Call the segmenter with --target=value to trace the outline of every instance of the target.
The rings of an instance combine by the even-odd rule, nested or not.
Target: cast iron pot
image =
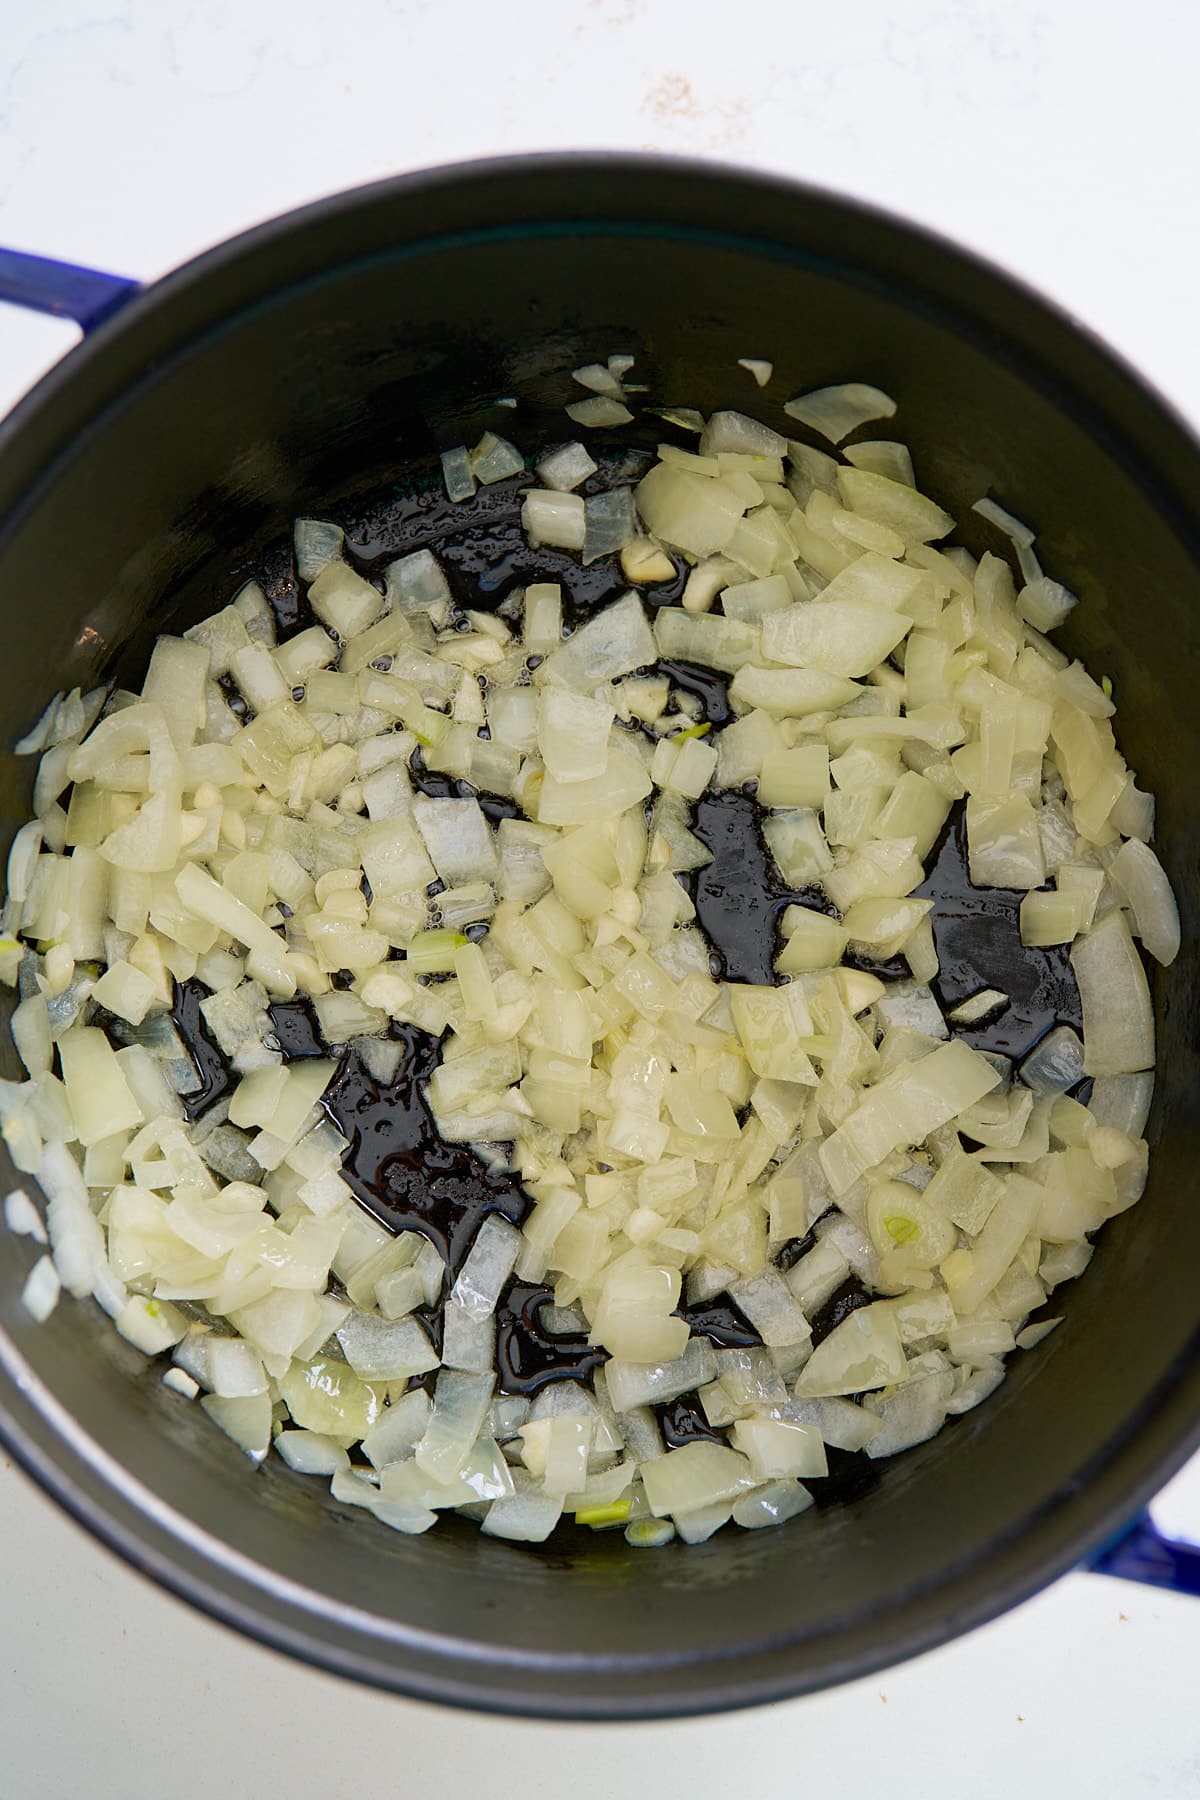
[[[722,1533],[701,1547],[634,1552],[619,1535],[582,1534],[535,1550],[486,1539],[456,1519],[415,1540],[364,1524],[274,1459],[256,1473],[196,1408],[181,1403],[91,1305],[64,1303],[45,1328],[31,1325],[17,1299],[34,1251],[26,1239],[0,1242],[0,1435],[44,1488],[129,1562],[221,1620],[314,1664],[413,1696],[500,1710],[572,1717],[645,1717],[761,1703],[867,1673],[972,1628],[1108,1546],[1107,1567],[1196,1583],[1190,1554],[1127,1522],[1200,1439],[1200,1219],[1195,922],[1200,750],[1200,453],[1170,408],[1079,327],[1003,275],[926,233],[825,193],[713,167],[631,156],[533,157],[429,172],[345,194],[252,232],[141,292],[133,284],[8,254],[0,264],[6,296],[68,313],[94,330],[20,405],[0,434],[0,588],[6,625],[0,668],[0,727],[11,746],[55,688],[139,675],[156,632],[181,629],[228,599],[235,575],[298,514],[336,511],[434,470],[434,453],[495,428],[531,439],[572,395],[571,367],[629,349],[656,399],[708,409],[759,401],[739,356],[773,357],[776,400],[829,381],[861,377],[893,393],[924,486],[959,515],[988,490],[1037,525],[1045,565],[1083,596],[1063,642],[1116,684],[1123,750],[1159,799],[1159,844],[1182,904],[1185,954],[1155,985],[1161,1061],[1145,1201],[1107,1227],[1085,1279],[1061,1291],[1066,1324],[1032,1355],[1017,1355],[999,1392],[933,1441],[884,1465],[870,1494],[771,1531]],[[29,765],[2,758],[5,839],[29,808]]]

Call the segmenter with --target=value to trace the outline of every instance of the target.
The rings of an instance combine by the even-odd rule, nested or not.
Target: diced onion
[[[597,465],[581,442],[573,442],[554,451],[537,462],[536,472],[544,488],[570,493],[596,472]]]
[[[1085,1072],[1094,1076],[1113,1076],[1150,1069],[1154,1061],[1154,1017],[1145,972],[1121,913],[1113,910],[1076,941],[1070,955],[1079,990],[1083,1021]]]
[[[457,1509],[514,1544],[543,1542],[563,1517],[645,1547],[778,1524],[808,1509],[832,1448],[886,1458],[919,1443],[991,1394],[1054,1287],[1083,1273],[1096,1229],[1139,1199],[1147,1180],[1154,1018],[1138,945],[1166,965],[1180,949],[1179,912],[1151,840],[1156,811],[1115,748],[1113,691],[1048,638],[1077,600],[1040,568],[1032,531],[992,500],[975,509],[1012,544],[1013,560],[936,547],[956,521],[917,484],[906,446],[879,439],[826,455],[742,411],[659,410],[700,442],[599,464],[578,441],[526,456],[492,431],[440,455],[448,504],[470,503],[478,484],[506,482],[526,538],[523,581],[571,557],[619,597],[581,612],[577,583],[535,580],[469,608],[434,546],[406,550],[369,579],[350,564],[340,523],[296,520],[295,564],[318,622],[283,638],[260,582],[153,651],[141,693],[60,693],[20,748],[37,756],[32,818],[13,838],[0,937],[0,979],[15,990],[10,1033],[29,1080],[0,1083],[0,1128],[13,1163],[45,1191],[46,1223],[22,1188],[4,1202],[8,1228],[50,1246],[23,1285],[26,1313],[45,1319],[60,1291],[89,1299],[245,1452],[326,1480],[335,1506],[412,1536]],[[973,885],[1016,893],[1026,946],[1069,945],[1084,1017],[1010,1056],[973,1051],[964,1040],[1012,1004],[984,980],[944,1012],[936,997],[945,924],[919,890],[957,805]],[[346,1093],[412,1083],[444,1157],[470,1157],[497,1209],[442,1241],[382,1226],[358,1204],[370,1118],[349,1122]],[[733,789],[793,901],[767,917],[762,970],[724,968],[705,932],[713,903],[742,908],[743,889],[708,843]],[[514,1354],[509,1306],[594,1369],[517,1396],[496,1389]],[[833,442],[896,407],[880,390],[851,383],[798,397],[785,410]],[[570,417],[600,430],[630,422],[632,354],[580,365]],[[216,1102],[170,1008],[197,983],[204,1040],[232,1075]],[[711,1342],[710,1305],[734,1309],[741,1346]],[[824,1336],[812,1325],[852,1278],[853,1305]],[[740,359],[760,387],[774,366]],[[706,1426],[676,1446],[696,1406]]]
[[[1181,934],[1178,907],[1169,881],[1157,857],[1147,844],[1131,837],[1122,846],[1107,867],[1108,880],[1128,907],[1137,933],[1146,948],[1160,964],[1170,965],[1178,954]]]
[[[633,414],[620,400],[598,394],[595,398],[569,404],[565,409],[568,415],[577,425],[593,428],[609,428],[632,422]]]
[[[811,391],[785,403],[784,411],[837,445],[861,424],[895,415],[896,402],[879,389],[860,383],[849,383]]]
[[[464,445],[441,453],[443,477],[448,499],[453,503],[474,497],[476,489],[476,478],[471,466],[470,457]]]
[[[21,1304],[29,1315],[38,1323],[44,1322],[57,1305],[61,1290],[61,1284],[57,1270],[51,1258],[45,1254],[35,1263],[26,1280],[21,1292]]]

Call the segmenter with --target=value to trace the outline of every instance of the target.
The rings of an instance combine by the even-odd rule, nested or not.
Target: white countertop
[[[807,177],[915,216],[1008,265],[1102,333],[1200,422],[1200,338],[1195,319],[1198,11],[1175,0],[858,0],[751,0],[723,9],[706,0],[442,0],[194,0],[45,0],[25,8],[0,7],[0,242],[149,278],[236,230],[323,193],[410,167],[500,151],[570,147],[650,148],[695,153]],[[291,1800],[315,1800],[366,1782],[376,1794],[453,1790],[594,1800],[652,1785],[669,1799],[757,1790],[926,1800],[1058,1800],[1061,1795],[1181,1800],[1200,1793],[1200,1739],[1194,1681],[1200,1650],[1200,1603],[1099,1578],[1073,1576],[1000,1622],[906,1667],[817,1698],[717,1721],[622,1728],[549,1727],[455,1716],[354,1689],[238,1640],[136,1578],[55,1511],[14,1469],[0,1463],[4,1600],[0,1615],[0,1793],[8,1800],[191,1800],[273,1784]],[[4,309],[0,314],[0,408],[14,398],[75,339],[67,326]],[[1163,1506],[1173,1523],[1200,1522],[1200,1466],[1192,1465]]]

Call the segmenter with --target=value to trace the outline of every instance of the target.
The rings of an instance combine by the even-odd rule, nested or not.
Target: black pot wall
[[[1200,461],[1194,443],[1165,407],[1095,343],[1022,289],[942,243],[831,197],[761,178],[649,158],[526,159],[418,176],[328,201],[203,258],[138,299],[37,388],[0,434],[0,599],[9,625],[0,671],[0,721],[10,746],[53,690],[118,670],[136,680],[154,636],[212,611],[298,512],[344,509],[428,475],[432,454],[492,427],[531,447],[547,438],[577,363],[630,349],[655,401],[745,408],[786,423],[735,364],[742,355],[774,358],[773,396],[856,377],[892,392],[923,486],[958,513],[989,489],[1038,527],[1043,561],[1082,595],[1066,645],[1115,681],[1123,749],[1160,801],[1159,839],[1194,943],[1197,822]],[[1162,1068],[1146,1201],[1106,1229],[1085,1280],[1061,1293],[1067,1325],[1013,1368],[998,1394],[932,1442],[885,1465],[869,1495],[770,1532],[720,1534],[706,1545],[647,1554],[590,1533],[532,1551],[484,1539],[456,1520],[412,1541],[348,1517],[317,1484],[273,1462],[255,1474],[197,1411],[180,1404],[93,1308],[64,1303],[47,1328],[33,1328],[17,1304],[31,1249],[0,1240],[0,1431],[38,1479],[126,1557],[219,1616],[310,1660],[408,1693],[484,1706],[574,1716],[631,1716],[749,1704],[866,1672],[978,1623],[1072,1564],[1168,1475],[1195,1441],[1200,1383],[1194,1269],[1200,1262],[1194,949],[1157,983]],[[5,752],[0,760],[6,839],[28,808],[30,769]]]

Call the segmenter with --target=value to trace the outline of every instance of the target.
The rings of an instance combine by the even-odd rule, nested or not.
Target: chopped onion
[[[543,1543],[550,1535],[562,1515],[564,1498],[560,1495],[550,1495],[531,1485],[529,1489],[492,1503],[480,1527],[485,1534],[522,1542]]]
[[[567,493],[577,488],[597,470],[597,465],[581,442],[572,442],[554,451],[536,462],[535,471],[545,488]]]
[[[886,1303],[877,1302],[852,1312],[821,1341],[803,1369],[796,1386],[797,1397],[823,1397],[849,1394],[884,1387],[903,1379],[907,1365],[893,1313]]]
[[[724,482],[660,462],[641,480],[636,490],[637,511],[649,531],[658,539],[700,559],[726,549],[748,505]]]
[[[984,518],[994,525],[1017,546],[1028,548],[1035,542],[1035,532],[992,499],[986,497],[973,504],[972,511]]]
[[[349,1468],[349,1460],[345,1449],[333,1438],[311,1431],[290,1429],[282,1431],[275,1436],[273,1447],[286,1464],[299,1473],[331,1476]]]
[[[1050,1030],[1020,1064],[1020,1080],[1038,1095],[1065,1093],[1082,1081],[1085,1073],[1083,1045],[1077,1033],[1067,1025]]]
[[[699,455],[713,457],[725,453],[780,459],[787,451],[787,441],[783,436],[750,417],[735,411],[717,411],[710,416],[699,446]]]
[[[585,518],[585,533],[582,561],[586,567],[604,556],[622,550],[637,535],[637,520],[631,489],[620,487],[591,497],[584,502]]]
[[[379,1421],[363,1440],[363,1452],[375,1468],[381,1470],[396,1462],[403,1462],[414,1453],[427,1428],[431,1406],[428,1396],[422,1389],[414,1389],[390,1404]]]
[[[946,1015],[950,1022],[960,1025],[976,1025],[995,1016],[1008,1006],[1010,995],[994,988],[985,988],[955,1006]]]
[[[624,391],[620,380],[610,367],[599,363],[594,363],[574,369],[570,377],[580,385],[595,393],[620,399]]]
[[[545,544],[578,551],[584,549],[587,527],[584,501],[576,494],[533,489],[526,493],[521,513],[522,526],[533,548]]]
[[[21,1304],[36,1322],[41,1323],[47,1319],[57,1304],[61,1291],[61,1284],[58,1272],[51,1258],[44,1254],[33,1266],[21,1291]]]
[[[1151,1069],[1154,1061],[1154,1017],[1145,972],[1121,913],[1113,910],[1076,940],[1070,956],[1079,990],[1083,1022],[1085,1072],[1092,1076],[1111,1076]]]
[[[1112,691],[1046,638],[1076,601],[1040,568],[1030,531],[992,501],[977,509],[1013,543],[1016,562],[934,547],[955,521],[917,485],[903,444],[866,441],[837,460],[740,411],[666,410],[670,423],[700,435],[696,454],[665,443],[638,483],[582,496],[598,465],[577,441],[531,458],[493,433],[441,456],[449,501],[468,501],[479,482],[514,481],[536,575],[538,544],[680,596],[652,613],[633,590],[576,623],[556,582],[533,581],[491,610],[462,608],[432,547],[396,557],[379,586],[349,566],[341,525],[297,520],[296,563],[320,622],[282,640],[261,585],[154,649],[142,693],[59,694],[22,748],[38,755],[32,820],[13,839],[0,956],[25,1083],[0,1083],[0,1128],[13,1161],[46,1191],[47,1230],[22,1189],[5,1202],[6,1223],[51,1245],[25,1284],[26,1309],[45,1317],[60,1287],[97,1302],[142,1354],[170,1356],[167,1385],[204,1406],[242,1449],[325,1479],[335,1505],[413,1535],[455,1509],[513,1541],[543,1541],[562,1515],[647,1545],[775,1524],[806,1510],[830,1446],[882,1458],[920,1442],[991,1393],[1054,1286],[1087,1266],[1090,1233],[1142,1195],[1154,1020],[1135,936],[1165,964],[1179,949],[1179,914],[1150,840],[1155,812],[1114,745]],[[1009,1003],[987,986],[942,1012],[925,867],[961,801],[972,882],[1019,892],[1022,940],[1072,946],[1085,1035],[1057,1026],[1020,1058],[976,1053],[961,1039]],[[391,1234],[358,1207],[357,1137],[343,1120],[335,1056],[385,1092],[402,1077],[410,1031],[437,1044],[419,1090],[443,1146],[469,1146],[484,1179],[519,1181],[530,1203],[521,1223],[490,1213],[452,1260],[419,1233]],[[724,980],[683,875],[710,865],[707,795],[741,788],[783,882],[824,892],[783,910],[772,978]],[[513,1280],[546,1285],[537,1330],[596,1351],[591,1380],[549,1382],[530,1400],[495,1393],[504,1301]],[[194,1119],[204,1081],[169,1013],[176,984],[198,982],[205,1031],[236,1079]],[[800,397],[787,411],[834,439],[896,408],[879,390],[851,386]],[[573,417],[599,428],[629,421],[626,354],[580,367]],[[693,1393],[713,1434],[670,1449],[653,1411]],[[302,995],[331,1054],[294,1057],[278,1003]],[[692,1312],[725,1296],[756,1342],[715,1348]],[[809,1322],[853,1276],[864,1300],[814,1347]],[[724,675],[729,715],[718,730],[700,695]],[[422,1319],[437,1309],[440,1357]]]
[[[763,653],[773,661],[846,679],[866,675],[890,654],[909,628],[907,620],[886,606],[833,600],[819,605],[805,603],[765,616],[762,627]]]
[[[860,383],[850,383],[811,391],[785,403],[784,411],[837,445],[861,424],[894,416],[897,403],[879,389]]]
[[[662,1363],[631,1363],[614,1358],[606,1366],[608,1390],[613,1406],[621,1413],[641,1406],[661,1404],[702,1386],[714,1378],[716,1367],[711,1346],[705,1339],[693,1337],[688,1342],[684,1354],[673,1361]]]
[[[476,480],[485,485],[493,484],[510,476],[523,473],[525,468],[525,459],[512,444],[489,431],[484,434],[470,454],[470,469]]]
[[[211,1394],[200,1399],[203,1409],[225,1434],[255,1462],[263,1461],[270,1447],[271,1403],[267,1394],[251,1398],[225,1399]]]
[[[846,1451],[862,1450],[879,1428],[879,1418],[876,1413],[844,1399],[825,1398],[821,1399],[797,1399],[789,1403],[788,1417],[815,1425],[826,1445]]]
[[[730,1297],[758,1331],[767,1346],[782,1346],[806,1343],[811,1335],[808,1322],[786,1283],[774,1271],[767,1269],[760,1275],[744,1279],[730,1286]]]
[[[454,1285],[451,1298],[473,1319],[486,1319],[494,1310],[504,1286],[516,1265],[521,1243],[520,1233],[504,1219],[494,1215],[484,1220]]]
[[[46,1230],[35,1204],[24,1189],[18,1188],[11,1191],[6,1197],[4,1205],[4,1217],[7,1228],[16,1235],[32,1236],[36,1242],[43,1244],[48,1242]]]
[[[892,1455],[926,1441],[939,1430],[945,1418],[953,1389],[953,1376],[945,1372],[909,1381],[893,1393],[882,1396],[875,1402],[882,1422],[865,1447],[867,1456],[876,1459]]]
[[[655,1516],[674,1515],[677,1523],[680,1515],[725,1501],[733,1501],[755,1485],[749,1462],[737,1452],[720,1445],[697,1442],[672,1451],[642,1466],[641,1472],[650,1509]]]
[[[447,1482],[462,1469],[475,1442],[490,1403],[495,1385],[495,1376],[444,1370],[438,1375],[432,1413],[426,1430],[416,1447],[416,1460],[422,1471],[432,1479]]]
[[[448,499],[453,503],[474,497],[476,489],[476,478],[472,469],[470,457],[465,446],[458,446],[440,454],[444,482]]]
[[[1147,949],[1161,965],[1169,965],[1177,956],[1180,945],[1180,925],[1178,908],[1168,879],[1157,857],[1147,844],[1130,837],[1107,866],[1108,880],[1132,915],[1133,927]]]
[[[306,518],[296,520],[293,530],[293,539],[297,572],[302,582],[311,583],[330,562],[341,562],[344,552],[344,530],[334,523]]]
[[[1089,1109],[1099,1124],[1114,1127],[1134,1139],[1142,1136],[1149,1116],[1154,1084],[1153,1074],[1148,1072],[1099,1077],[1094,1082]]]
[[[565,409],[568,415],[577,425],[593,428],[609,428],[632,422],[633,414],[621,401],[607,396],[599,395],[594,398],[569,404]]]
[[[882,473],[862,468],[851,467],[838,469],[838,486],[844,505],[857,516],[874,521],[896,532],[905,544],[922,544],[945,535],[953,529],[954,521],[951,515],[917,492],[909,483],[896,480]]]

